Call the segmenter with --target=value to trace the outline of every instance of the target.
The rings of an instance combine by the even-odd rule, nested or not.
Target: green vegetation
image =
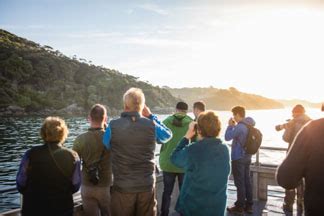
[[[49,46],[43,46],[0,29],[0,107],[6,107],[10,105],[14,105],[24,108],[28,112],[37,112],[45,109],[58,110],[67,107],[73,103],[87,111],[94,103],[101,103],[107,105],[111,111],[122,109],[122,95],[129,87],[137,87],[143,89],[146,96],[147,104],[152,108],[156,107],[163,108],[173,107],[176,102],[176,100],[167,90],[153,86],[145,82],[137,80],[137,78],[129,75],[123,74],[118,71],[96,66],[87,62],[84,59],[70,58]]]
[[[283,108],[283,104],[275,100],[252,94],[243,93],[232,87],[228,90],[224,89],[219,89],[211,87],[209,88],[186,88],[176,89],[166,88],[175,96],[184,99],[187,103],[192,104],[196,101],[203,100],[206,104],[208,109],[225,110],[230,110],[233,106],[240,105],[244,106],[248,109],[270,109]]]

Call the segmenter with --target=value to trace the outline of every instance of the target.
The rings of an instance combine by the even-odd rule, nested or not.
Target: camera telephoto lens
[[[282,126],[283,125],[276,125],[275,128],[276,131],[281,131],[283,129]]]

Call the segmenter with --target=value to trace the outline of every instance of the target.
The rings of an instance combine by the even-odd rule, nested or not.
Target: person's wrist
[[[186,136],[184,136],[184,139],[189,140],[191,139]]]
[[[189,140],[193,137],[189,134],[186,134],[184,138],[188,139]]]

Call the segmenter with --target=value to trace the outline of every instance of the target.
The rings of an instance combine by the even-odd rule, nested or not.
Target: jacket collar
[[[140,118],[141,117],[139,113],[140,112],[122,112],[121,115],[121,117],[133,117]]]
[[[100,127],[101,128],[89,128],[88,131],[99,131],[104,129]]]
[[[204,140],[208,142],[211,141],[215,142],[216,140],[217,144],[222,142],[221,141],[219,138],[215,137],[205,137],[201,140]]]

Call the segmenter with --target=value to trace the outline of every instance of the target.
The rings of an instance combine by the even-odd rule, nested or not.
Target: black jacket
[[[310,122],[303,127],[297,136],[290,149],[286,158],[278,168],[276,177],[279,185],[287,189],[291,189],[296,188],[300,180],[304,177],[305,179],[305,196],[304,200],[305,204],[305,216],[324,216],[324,210],[323,204],[324,196],[324,170],[323,166],[324,162],[324,118],[321,119],[315,120]]]
[[[61,215],[72,215],[74,206],[72,194],[78,190],[79,186],[75,186],[72,181],[75,169],[80,169],[77,163],[80,163],[79,159],[76,153],[70,150],[56,144],[46,144],[34,147],[25,153],[25,161],[20,168],[17,177],[17,182],[23,182],[23,184],[17,184],[19,192],[23,194],[22,215],[48,215],[52,216]],[[22,180],[23,178],[27,180]]]

